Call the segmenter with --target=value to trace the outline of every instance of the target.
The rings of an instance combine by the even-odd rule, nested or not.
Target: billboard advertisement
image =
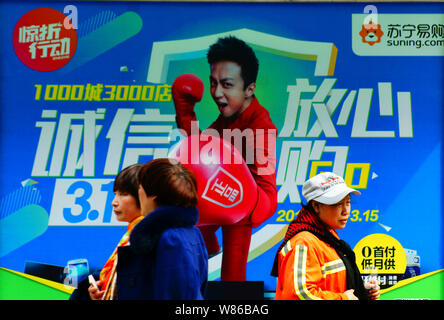
[[[116,220],[112,206],[114,178],[120,170],[132,164],[168,156],[179,140],[171,89],[172,83],[180,74],[193,73],[204,81],[204,96],[195,109],[200,129],[206,129],[218,117],[219,111],[210,93],[210,71],[206,56],[209,46],[222,37],[235,36],[252,47],[259,61],[259,72],[254,96],[268,111],[277,130],[275,150],[276,160],[277,209],[271,217],[253,229],[247,267],[247,281],[264,281],[264,289],[272,295],[276,287],[276,279],[270,275],[275,255],[289,225],[305,202],[300,189],[306,180],[323,171],[332,171],[344,178],[347,184],[363,193],[353,197],[349,223],[339,234],[355,251],[359,267],[365,276],[366,265],[374,265],[382,288],[394,286],[401,280],[440,270],[444,266],[442,187],[444,8],[442,4],[289,3],[73,2],[27,2],[1,1],[0,6],[1,43],[0,190],[0,267],[24,273],[26,263],[35,262],[65,267],[64,278],[69,275],[68,261],[86,259],[89,270],[101,269],[126,229],[126,225]],[[221,253],[209,259],[209,281],[220,281],[221,257]]]

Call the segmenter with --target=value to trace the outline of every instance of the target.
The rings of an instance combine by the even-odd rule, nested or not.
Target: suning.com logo
[[[444,14],[384,14],[378,13],[376,6],[369,5],[364,8],[364,14],[352,14],[352,40],[353,50],[357,55],[370,56],[444,56]]]
[[[417,24],[417,25],[406,23],[405,24],[399,25],[390,24],[388,27],[387,42],[386,40],[387,46],[412,46],[418,49],[422,48],[424,46],[439,47],[444,47],[444,24]]]

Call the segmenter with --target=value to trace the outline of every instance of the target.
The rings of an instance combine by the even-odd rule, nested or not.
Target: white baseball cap
[[[302,189],[302,195],[308,201],[314,200],[324,204],[328,204],[329,205],[337,203],[347,196],[350,192],[358,195],[362,194],[360,192],[347,186],[342,177],[339,176],[334,173],[330,172],[323,172],[313,177],[305,182]]]

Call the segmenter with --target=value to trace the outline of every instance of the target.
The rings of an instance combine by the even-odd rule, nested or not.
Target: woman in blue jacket
[[[117,279],[116,285],[111,295],[116,299],[146,299],[155,300],[159,299],[192,300],[203,299],[208,277],[208,258],[206,248],[200,232],[195,225],[198,221],[199,215],[196,205],[198,200],[196,180],[192,172],[174,160],[170,159],[155,159],[143,165],[138,174],[139,186],[139,197],[142,213],[146,217],[138,223],[131,233],[129,246],[118,248]]]

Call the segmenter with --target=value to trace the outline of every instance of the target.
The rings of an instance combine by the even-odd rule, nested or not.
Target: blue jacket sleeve
[[[208,271],[206,250],[203,243],[199,237],[198,230],[194,228],[180,228],[176,229],[169,229],[162,234],[157,247],[154,283],[154,299],[165,300],[192,300],[203,299],[203,292],[202,287],[206,284]]]

